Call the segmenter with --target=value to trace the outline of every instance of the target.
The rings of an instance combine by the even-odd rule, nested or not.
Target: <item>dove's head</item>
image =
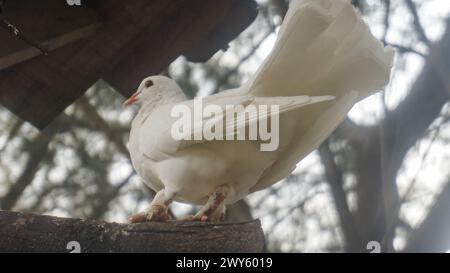
[[[125,106],[139,104],[143,105],[148,103],[159,104],[163,104],[182,101],[187,99],[182,90],[175,81],[167,77],[157,75],[159,76],[151,76],[144,79],[139,86],[136,92],[122,104]]]

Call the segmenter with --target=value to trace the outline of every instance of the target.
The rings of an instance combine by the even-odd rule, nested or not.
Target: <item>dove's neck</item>
[[[167,92],[163,94],[157,92],[149,99],[143,102],[141,107],[135,119],[136,122],[142,122],[157,108],[164,105],[169,104],[181,102],[187,100],[185,95],[180,88],[174,92]]]

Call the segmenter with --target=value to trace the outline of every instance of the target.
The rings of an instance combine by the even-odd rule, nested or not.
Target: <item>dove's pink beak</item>
[[[128,106],[134,104],[137,100],[137,98],[140,93],[140,91],[135,92],[130,98],[128,98],[123,104],[123,106]]]

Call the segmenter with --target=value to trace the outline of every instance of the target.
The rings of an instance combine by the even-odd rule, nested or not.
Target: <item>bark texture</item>
[[[229,223],[219,224],[175,221],[162,223],[125,224],[47,216],[6,211],[0,211],[0,252],[57,252],[66,253],[78,250],[83,253],[92,252],[186,252],[191,253],[206,252],[210,253],[227,252],[262,252],[264,245],[264,235],[259,220],[237,223]]]

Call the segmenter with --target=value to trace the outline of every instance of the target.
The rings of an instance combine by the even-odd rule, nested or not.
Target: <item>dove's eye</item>
[[[154,85],[153,81],[151,80],[147,80],[145,83],[145,87],[148,88]]]

